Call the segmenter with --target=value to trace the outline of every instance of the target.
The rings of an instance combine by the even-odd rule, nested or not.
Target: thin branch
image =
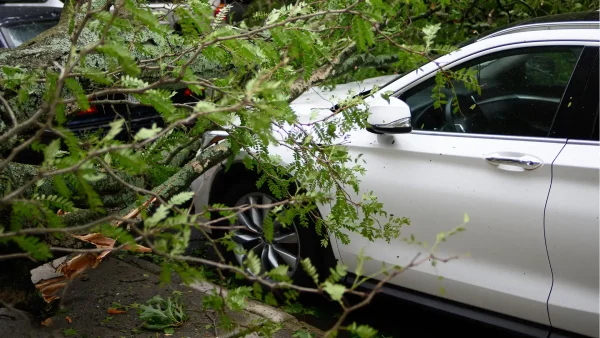
[[[6,100],[3,95],[0,95],[0,101],[4,107],[11,121],[13,127],[17,126],[18,123],[15,115],[12,109],[9,104]]]

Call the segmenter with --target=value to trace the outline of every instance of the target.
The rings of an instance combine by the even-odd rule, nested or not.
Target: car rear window
[[[58,24],[58,20],[46,20],[44,21],[38,21],[23,23],[6,27],[2,27],[2,32],[9,46],[13,48],[18,46],[30,40],[38,35],[43,32],[53,27]]]

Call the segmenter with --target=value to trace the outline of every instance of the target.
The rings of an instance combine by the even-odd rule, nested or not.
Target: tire
[[[257,252],[263,266],[267,262],[267,271],[274,267],[272,263],[274,255],[278,264],[285,264],[289,266],[288,274],[296,285],[315,287],[314,281],[306,274],[299,261],[303,259],[309,258],[319,274],[320,278],[326,277],[330,267],[335,266],[335,258],[329,244],[326,249],[322,246],[314,228],[314,223],[310,222],[308,227],[303,226],[296,220],[293,226],[285,228],[274,225],[274,238],[271,244],[262,237],[253,241],[259,245],[263,243],[266,247],[260,248],[260,254]],[[211,203],[220,203],[230,207],[245,204],[269,204],[277,201],[266,187],[258,189],[255,182],[251,180],[242,180],[229,184],[235,188],[228,191]],[[253,213],[262,211],[258,207],[239,214],[234,225],[247,225],[243,220],[255,226]],[[240,258],[233,251],[222,251],[226,259],[233,264],[240,265]],[[240,236],[235,237],[237,242],[239,238],[247,234],[257,237],[257,233],[250,231],[243,231]],[[227,231],[214,231],[214,238],[220,238],[225,235]],[[286,260],[286,254],[293,254],[296,259],[296,263],[293,267],[290,257]],[[293,231],[297,234],[297,251],[293,242],[293,235],[288,235]],[[252,248],[253,243],[243,243],[245,250]],[[220,224],[226,226],[230,222],[226,221]],[[249,203],[251,198],[255,203]],[[213,215],[217,219],[220,215]],[[261,200],[261,196],[267,198]],[[262,253],[266,251],[266,257]],[[281,239],[286,239],[282,243]]]

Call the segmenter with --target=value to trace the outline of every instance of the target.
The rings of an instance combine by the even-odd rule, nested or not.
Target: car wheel
[[[271,242],[264,237],[264,223],[265,217],[273,208],[258,207],[249,209],[238,214],[237,218],[233,225],[243,227],[243,229],[232,231],[232,239],[238,246],[235,251],[226,251],[226,257],[232,264],[241,265],[245,261],[249,252],[253,251],[261,262],[261,274],[283,264],[288,266],[288,276],[298,285],[314,285],[312,279],[306,274],[301,265],[300,261],[308,257],[317,270],[320,276],[325,277],[329,267],[335,262],[330,246],[323,248],[314,228],[314,222],[310,222],[308,227],[301,225],[296,221],[285,227],[277,222],[273,221],[273,238]],[[221,203],[227,206],[256,205],[268,205],[278,202],[278,199],[274,198],[268,189],[258,189],[254,181],[249,180],[234,184],[236,188],[229,191],[213,203]],[[215,237],[219,238],[225,235],[226,231],[215,231]],[[221,225],[230,225],[229,221],[223,221]],[[252,275],[251,271],[247,270],[248,274]]]

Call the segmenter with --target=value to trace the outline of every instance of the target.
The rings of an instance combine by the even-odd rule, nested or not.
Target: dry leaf
[[[91,233],[93,234],[89,234],[81,236],[74,235],[72,236],[80,240],[93,244],[97,247],[101,248],[105,248],[113,247],[115,242],[116,242],[115,239],[109,238],[99,233]]]
[[[71,324],[72,323],[72,319],[68,316],[65,317],[65,318],[68,323]]]
[[[39,290],[43,297],[46,302],[49,303],[58,298],[55,294],[64,287],[67,283],[66,277],[62,276],[57,277],[46,280],[42,280],[35,284],[36,288]]]
[[[122,314],[127,312],[127,311],[114,308],[109,308],[107,311],[108,314]]]
[[[141,245],[135,244],[131,246],[129,245],[125,245],[123,249],[128,250],[136,252],[145,253],[152,252],[152,249],[149,248]]]
[[[90,268],[95,268],[99,263],[97,260],[97,255],[92,253],[84,253],[76,256],[70,260],[61,264],[58,268],[57,271],[61,273],[69,279],[73,279],[81,273]]]
[[[53,323],[53,319],[50,317],[46,319],[41,322],[41,325],[47,327],[51,326]]]

